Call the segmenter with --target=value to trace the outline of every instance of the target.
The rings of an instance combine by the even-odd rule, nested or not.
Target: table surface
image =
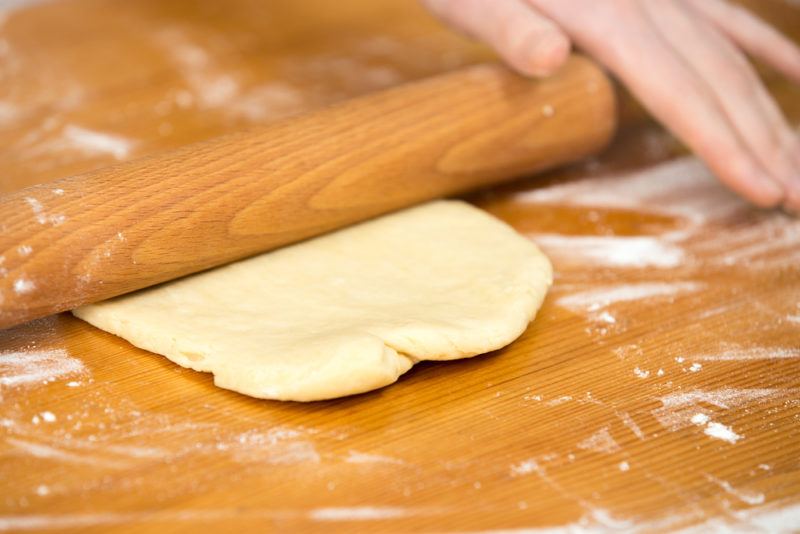
[[[555,284],[535,322],[519,340],[501,351],[464,361],[420,364],[389,388],[340,400],[303,404],[256,400],[213,386],[211,376],[182,368],[62,313],[0,333],[0,530],[77,529],[123,532],[164,531],[211,526],[299,529],[306,531],[470,531],[529,528],[532,532],[695,529],[699,532],[730,526],[767,531],[800,527],[800,223],[783,213],[753,209],[727,191],[673,139],[622,96],[622,132],[603,156],[469,198],[540,244],[556,265]],[[489,52],[443,29],[411,1],[302,1],[187,2],[78,0],[38,5],[6,14],[0,26],[0,193],[182,145],[485,59]],[[786,1],[749,2],[784,31],[800,37],[800,12]],[[762,72],[790,118],[800,120],[800,92],[764,68]]]

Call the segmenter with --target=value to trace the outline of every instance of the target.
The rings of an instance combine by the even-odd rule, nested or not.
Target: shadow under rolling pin
[[[431,199],[463,193],[583,158],[604,148],[616,129],[614,88],[600,69],[587,59],[574,55],[557,75],[543,80],[525,80],[497,64],[477,65],[340,103],[252,130],[190,145],[175,151],[20,190],[0,199],[0,328],[143,288],[324,233],[356,222]]]

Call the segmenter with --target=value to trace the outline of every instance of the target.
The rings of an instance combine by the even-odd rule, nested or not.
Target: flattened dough
[[[213,373],[215,385],[258,398],[305,401],[333,398],[363,392],[393,383],[417,361],[465,358],[497,349],[517,339],[535,315],[551,282],[551,264],[533,243],[483,211],[461,201],[436,201],[389,215],[327,235],[163,285],[74,310],[75,315],[142,348],[164,355],[181,366]]]

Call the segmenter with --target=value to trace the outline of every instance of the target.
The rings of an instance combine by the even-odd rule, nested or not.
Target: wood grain
[[[0,199],[0,220],[5,221],[0,250],[5,258],[5,275],[0,282],[0,328],[136,290],[304,239],[422,201],[465,192],[585,157],[606,146],[616,126],[613,89],[603,73],[587,59],[575,57],[555,76],[539,81],[526,80],[497,65],[479,65],[359,98],[273,124],[199,143],[168,153],[17,191]],[[29,246],[34,253],[18,254]]]
[[[687,155],[678,143],[624,98],[622,129],[609,150],[587,162],[499,187],[469,198],[544,246],[556,266],[556,281],[534,325],[515,343],[501,351],[466,361],[420,365],[391,387],[356,397],[308,405],[259,401],[213,387],[210,375],[185,370],[62,313],[0,332],[0,527],[10,531],[169,532],[201,529],[324,532],[467,532],[509,529],[578,532],[663,532],[688,527],[703,532],[735,527],[745,531],[795,531],[800,511],[800,396],[800,288],[798,222],[780,213],[752,209],[732,196]],[[9,17],[0,33],[22,61],[12,84],[0,84],[1,97],[21,111],[0,128],[0,186],[4,192],[115,163],[114,153],[84,151],[63,142],[70,125],[132,141],[128,158],[145,156],[381,88],[379,72],[392,71],[397,84],[487,60],[485,52],[438,27],[414,2],[346,0],[331,2],[192,2],[77,0],[49,3]],[[237,80],[237,97],[248,101],[283,82],[298,99],[294,108],[268,95],[265,114],[248,115],[205,101],[167,51],[151,44],[165,31],[206,52],[208,62],[196,70]],[[748,3],[793,36],[800,36],[800,13],[786,1]],[[794,125],[800,118],[800,90],[761,68]],[[65,102],[47,88],[75,86],[91,98]],[[726,427],[738,436],[733,442],[708,434],[710,421]],[[638,239],[626,261],[612,254],[623,238]],[[649,287],[675,290],[646,298],[620,300]]]

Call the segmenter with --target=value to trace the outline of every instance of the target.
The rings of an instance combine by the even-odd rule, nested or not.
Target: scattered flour
[[[693,359],[705,361],[737,361],[760,360],[770,360],[779,359],[800,358],[800,348],[776,347],[753,347],[749,348],[739,347],[730,347],[717,354],[708,354],[692,355]]]
[[[510,476],[514,477],[526,475],[538,471],[539,467],[537,461],[534,459],[529,459],[510,466]]]
[[[690,156],[675,159],[641,171],[624,174],[594,177],[517,194],[513,199],[527,203],[626,209],[686,218],[690,230],[711,220],[719,219],[745,207],[746,203],[735,195],[722,187],[700,160]],[[689,233],[684,230],[666,237],[677,240],[687,237]]]
[[[717,478],[706,473],[706,479],[724,489],[723,490],[737,498],[746,504],[753,506],[763,504],[765,501],[765,494],[758,492],[753,492],[734,488],[731,484],[726,481]]]
[[[630,470],[630,466],[628,461],[623,461],[618,464],[619,471],[626,472]]]
[[[711,421],[710,413],[702,404],[710,405],[720,409],[730,409],[764,399],[775,399],[794,393],[797,389],[757,388],[750,389],[728,388],[713,390],[694,390],[669,394],[660,398],[662,406],[650,412],[664,428],[674,431],[687,427],[693,424],[706,426],[705,433],[709,436],[734,442],[739,439],[738,435],[723,425]]]
[[[127,159],[135,143],[131,140],[123,137],[103,132],[101,132],[74,125],[67,125],[63,131],[63,139],[66,144],[89,155],[102,154],[108,154],[119,160]]]
[[[617,442],[613,438],[610,434],[608,427],[603,427],[592,435],[577,444],[578,448],[600,453],[611,453],[619,451],[621,448]]]
[[[546,403],[549,406],[557,406],[566,402],[570,401],[574,398],[573,397],[569,395],[565,395],[552,400],[551,400]]]
[[[358,507],[331,507],[314,509],[308,512],[307,517],[312,520],[319,521],[364,521],[394,519],[414,516],[424,514],[429,515],[433,510],[416,509],[399,507],[356,506]]]
[[[714,422],[713,421],[708,423],[704,431],[705,434],[711,437],[725,441],[734,445],[742,437],[727,426],[720,423]]]
[[[36,288],[35,283],[25,278],[19,278],[14,281],[13,288],[16,294],[20,295],[24,295],[33,292]]]
[[[61,349],[47,351],[43,350],[38,351],[22,352],[0,353],[0,387],[10,387],[36,385],[69,376],[88,374],[82,362],[76,358],[69,356],[65,350]]]
[[[696,282],[644,282],[640,283],[624,284],[596,288],[563,296],[556,300],[556,304],[572,311],[595,311],[622,302],[629,302],[657,298],[671,298],[680,294],[696,292],[704,288],[704,284]]]
[[[403,461],[398,459],[386,456],[380,455],[363,453],[352,450],[348,452],[348,456],[345,458],[345,462],[357,464],[391,464],[404,465]]]
[[[64,223],[67,219],[65,215],[61,214],[57,214],[49,215],[45,212],[44,207],[38,199],[27,195],[24,199],[32,211],[37,222],[42,225],[49,223],[53,226],[58,226]]]
[[[565,262],[590,262],[595,265],[625,268],[675,268],[684,263],[687,257],[683,248],[654,237],[639,237],[597,236],[550,234],[528,234],[547,253]]]

